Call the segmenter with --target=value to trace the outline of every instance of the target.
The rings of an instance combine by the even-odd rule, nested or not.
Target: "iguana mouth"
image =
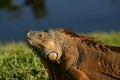
[[[47,56],[48,59],[53,62],[56,62],[58,57],[58,53],[54,52],[50,52]]]

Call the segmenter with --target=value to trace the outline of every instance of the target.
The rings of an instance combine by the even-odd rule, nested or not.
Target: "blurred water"
[[[100,31],[120,31],[120,0],[0,0],[0,41],[4,42],[9,41],[24,41],[25,35],[26,32],[30,30],[36,30],[52,28],[74,28],[76,32],[81,33],[91,32]]]

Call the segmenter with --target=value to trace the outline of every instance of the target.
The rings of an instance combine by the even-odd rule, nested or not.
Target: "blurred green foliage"
[[[114,32],[107,32],[109,33],[105,32],[99,32],[89,33],[89,35],[97,38],[97,39],[102,41],[103,43],[114,46],[120,46],[120,32],[116,32],[112,31]]]

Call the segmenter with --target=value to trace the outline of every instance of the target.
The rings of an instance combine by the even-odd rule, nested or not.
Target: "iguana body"
[[[91,38],[87,36],[79,35],[76,34],[68,31],[64,29],[54,29],[56,30],[51,29],[50,30],[44,31],[31,31],[27,33],[27,39],[28,43],[33,49],[40,57],[43,62],[43,63],[48,71],[50,78],[50,80],[120,80],[120,47],[116,47],[102,44],[101,42],[97,42],[95,41]],[[48,55],[51,54],[50,56]],[[57,54],[57,58],[56,56]]]

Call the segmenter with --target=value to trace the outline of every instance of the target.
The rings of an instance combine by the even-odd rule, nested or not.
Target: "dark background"
[[[108,32],[113,31],[120,31],[120,0],[0,0],[0,42],[20,41],[24,41],[25,39],[25,34],[30,30],[38,30],[52,28],[74,28],[74,31],[78,33],[86,33],[100,31],[104,31]]]

